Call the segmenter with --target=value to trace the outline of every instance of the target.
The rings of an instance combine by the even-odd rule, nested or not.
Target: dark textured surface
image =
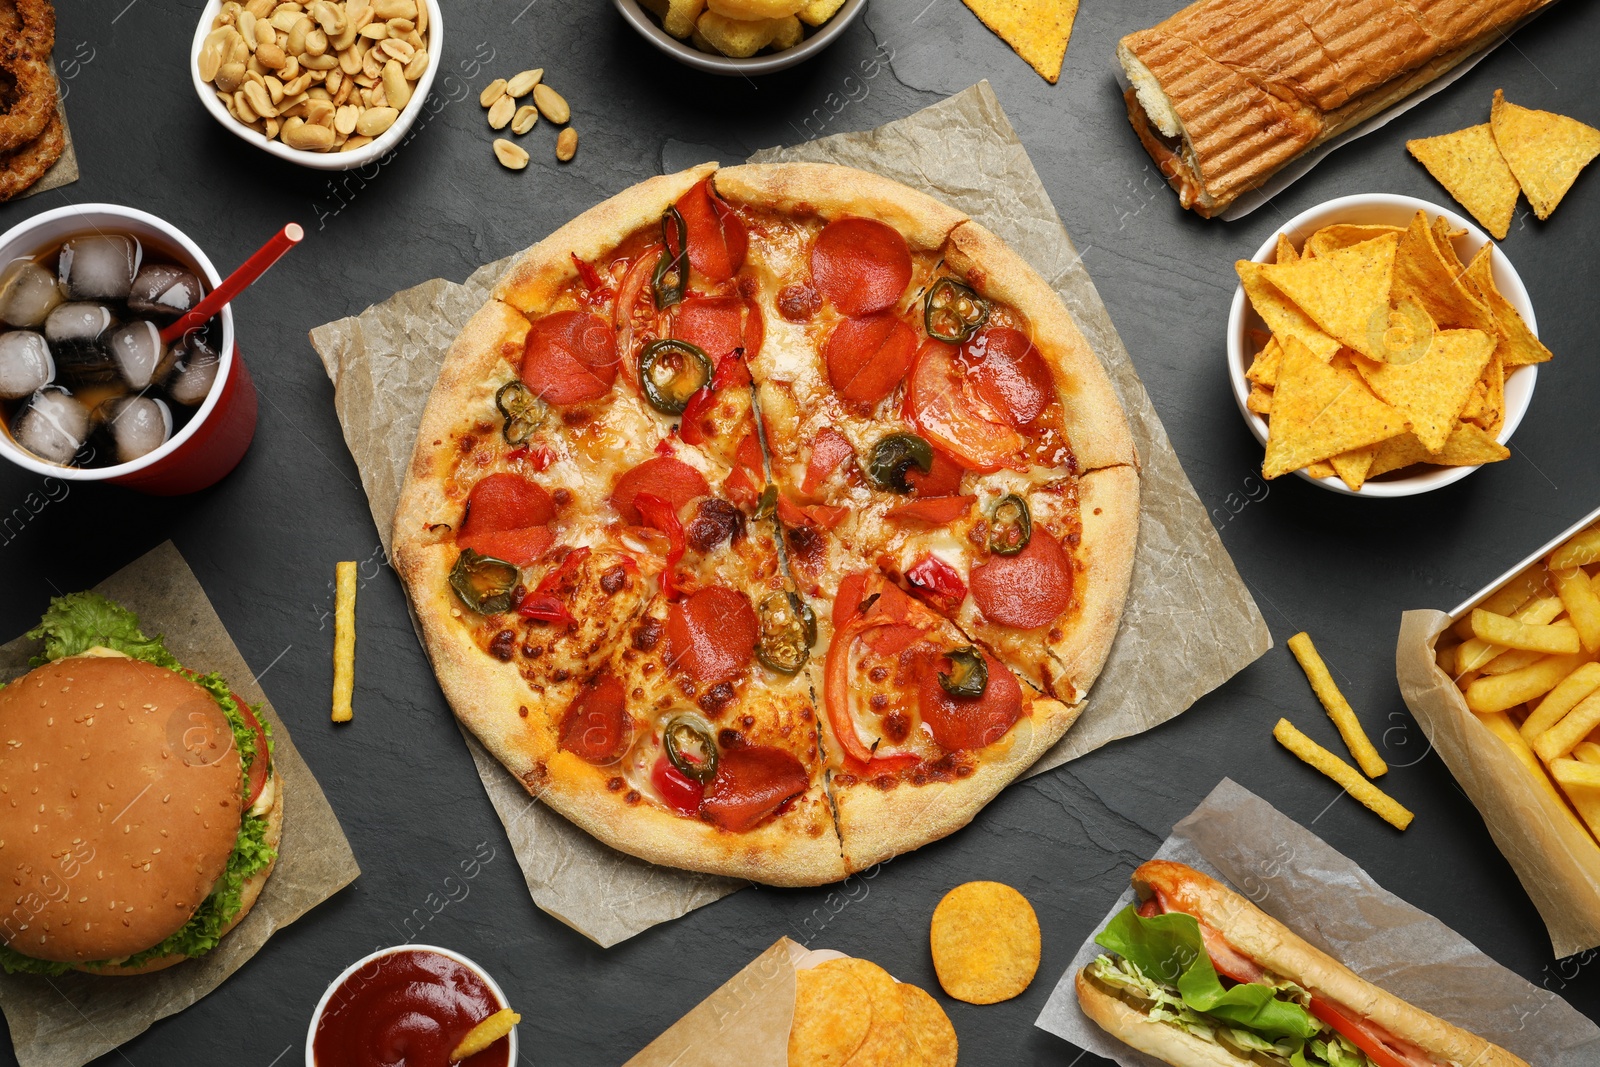
[[[340,814],[364,871],[358,883],[284,932],[218,992],[99,1062],[145,1065],[213,1062],[226,1049],[242,1064],[301,1063],[308,1016],[328,980],[359,954],[404,939],[447,944],[487,964],[521,1010],[527,1063],[618,1064],[781,934],[865,956],[934,990],[925,924],[943,891],[973,877],[1010,881],[1036,904],[1045,938],[1039,978],[1021,998],[984,1009],[948,1001],[966,1064],[1072,1064],[1079,1052],[1031,1025],[1052,984],[1135,866],[1224,774],[1259,793],[1516,971],[1600,1016],[1600,969],[1552,960],[1540,921],[1472,809],[1403,707],[1394,684],[1393,643],[1403,608],[1452,606],[1600,501],[1593,408],[1600,393],[1592,247],[1600,233],[1600,174],[1586,172],[1551,221],[1539,224],[1522,204],[1505,247],[1530,291],[1556,362],[1545,369],[1510,459],[1430,496],[1394,502],[1348,499],[1286,477],[1255,502],[1260,451],[1236,414],[1222,365],[1232,260],[1251,252],[1287,217],[1338,194],[1383,190],[1447,202],[1402,142],[1486,121],[1491,94],[1600,123],[1591,89],[1600,6],[1568,0],[1522,31],[1456,86],[1329,160],[1272,204],[1236,225],[1183,214],[1128,130],[1110,68],[1116,38],[1170,14],[1176,0],[1086,0],[1058,87],[1047,86],[955,0],[873,0],[864,18],[815,63],[755,83],[696,76],[649,49],[602,0],[449,3],[440,111],[376,174],[332,178],[275,161],[223,132],[194,99],[185,63],[199,2],[76,0],[61,4],[58,48],[83,180],[0,210],[0,229],[62,203],[110,200],[148,209],[187,229],[226,272],[287,219],[307,224],[310,239],[236,305],[242,347],[261,393],[261,427],[244,465],[216,489],[173,502],[84,487],[32,514],[12,511],[43,483],[8,466],[0,475],[0,636],[25,630],[52,594],[87,587],[170,536],[189,560]],[[605,196],[662,169],[895,119],[986,76],[992,81],[1075,239],[1190,474],[1280,645],[1177,722],[1010,789],[956,837],[900,859],[844,891],[748,890],[605,952],[535,909],[411,630],[398,582],[386,566],[306,330],[430,277],[464,278],[475,266],[519,249]],[[1338,741],[1281,641],[1307,628],[1394,768],[1382,784],[1418,815],[1407,834],[1397,834],[1275,745],[1268,731],[1281,713],[1330,746]],[[518,175],[496,165],[476,91],[486,80],[538,64],[571,103],[584,141],[573,164],[557,166],[548,123],[524,139],[534,162]],[[355,722],[337,731],[328,724],[333,562],[364,559]],[[893,54],[892,64],[867,77],[874,54]]]

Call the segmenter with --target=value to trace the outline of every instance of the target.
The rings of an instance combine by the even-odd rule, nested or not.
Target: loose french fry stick
[[[1600,724],[1600,692],[1589,696],[1579,703],[1553,727],[1536,737],[1531,743],[1536,753],[1547,762],[1567,755]]]
[[[1581,655],[1549,656],[1527,668],[1501,676],[1476,678],[1466,689],[1466,702],[1473,711],[1483,713],[1509,710],[1516,705],[1541,697],[1584,662],[1585,658]]]
[[[1340,785],[1355,799],[1400,830],[1405,830],[1415,818],[1413,814],[1377,787],[1362,777],[1356,769],[1306,736],[1287,720],[1281,718],[1274,729],[1273,736],[1295,755]]]
[[[1575,670],[1553,688],[1530,714],[1521,727],[1522,736],[1531,744],[1532,740],[1556,725],[1570,711],[1600,687],[1600,663],[1586,663]]]
[[[356,561],[336,563],[334,671],[332,722],[347,722],[353,718],[352,702],[354,675],[355,633],[355,605],[357,570]]]
[[[1301,632],[1288,639],[1288,646],[1300,664],[1318,698],[1338,729],[1348,748],[1366,775],[1372,779],[1387,773],[1387,766],[1368,738],[1351,706],[1338,688],[1308,634]]]
[[[1579,742],[1573,752],[1574,758],[1591,765],[1600,765],[1600,745],[1590,741]]]
[[[1553,553],[1547,563],[1552,570],[1582,566],[1600,561],[1600,526],[1596,526],[1577,534]]]
[[[495,1012],[478,1023],[464,1036],[450,1055],[449,1062],[455,1064],[485,1050],[505,1036],[521,1021],[520,1014],[508,1008]]]
[[[1577,631],[1570,626],[1550,625],[1532,625],[1475,608],[1471,615],[1474,634],[1480,639],[1513,648],[1555,654],[1571,654],[1581,651],[1581,643]]]
[[[1580,638],[1583,650],[1592,654],[1600,649],[1600,596],[1582,568],[1551,571],[1551,575],[1567,613]]]
[[[1559,792],[1545,767],[1539,761],[1526,741],[1505,713],[1493,713],[1479,716],[1479,720],[1507,745],[1513,754],[1538,784],[1581,830],[1587,828],[1572,813],[1563,795]]]

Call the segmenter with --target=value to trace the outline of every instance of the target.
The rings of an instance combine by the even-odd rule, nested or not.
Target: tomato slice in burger
[[[926,341],[918,353],[906,399],[911,419],[932,443],[967,468],[988,473],[1008,466],[1025,470],[1019,455],[1026,443],[1007,418],[977,389],[970,387],[955,358],[955,348],[938,341]]]
[[[264,789],[269,776],[271,763],[268,740],[264,727],[248,705],[236,694],[230,694],[237,705],[246,724],[255,734],[255,754],[248,771],[248,790],[244,805],[246,812],[255,804]]]
[[[1309,1008],[1312,1014],[1360,1048],[1377,1067],[1438,1067],[1434,1061],[1401,1045],[1384,1031],[1321,998],[1313,996]]]

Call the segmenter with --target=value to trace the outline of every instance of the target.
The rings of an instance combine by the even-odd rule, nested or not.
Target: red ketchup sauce
[[[447,1067],[451,1051],[476,1024],[504,1006],[477,973],[452,959],[433,952],[410,950],[384,955],[351,974],[333,992],[318,1023],[313,1046],[318,1067]],[[463,1067],[509,1067],[509,1038],[503,1038],[484,1051],[463,1061]]]

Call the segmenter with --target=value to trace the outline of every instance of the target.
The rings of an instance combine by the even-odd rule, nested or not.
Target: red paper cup
[[[186,425],[161,447],[131,463],[89,468],[62,466],[45,461],[18,446],[7,428],[0,435],[0,456],[32,472],[72,482],[111,482],[153,495],[181,495],[214,485],[238,465],[251,443],[256,426],[257,400],[250,374],[236,350],[232,310],[229,304],[220,311],[222,334],[217,382]],[[112,204],[86,204],[58,208],[39,214],[0,235],[0,268],[18,258],[30,258],[70,237],[93,232],[123,233],[173,247],[185,265],[203,278],[209,290],[223,280],[205,253],[186,235],[168,223],[143,211]]]

